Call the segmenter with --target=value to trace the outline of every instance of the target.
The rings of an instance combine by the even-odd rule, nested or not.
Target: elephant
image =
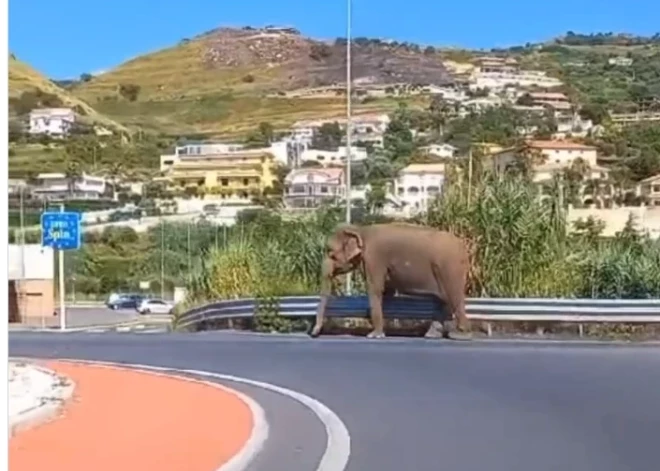
[[[408,224],[387,223],[364,226],[341,224],[327,240],[321,275],[321,295],[316,314],[316,322],[308,335],[318,337],[322,330],[327,302],[332,290],[332,281],[334,277],[360,269],[364,275],[370,308],[370,317],[373,330],[368,334],[369,338],[385,338],[383,327],[382,297],[397,294],[408,295],[433,295],[448,305],[456,321],[456,327],[451,333],[444,329],[444,334],[449,338],[466,340],[471,337],[469,323],[465,311],[465,292],[469,267],[469,259],[467,249],[463,240],[451,233],[423,226]]]

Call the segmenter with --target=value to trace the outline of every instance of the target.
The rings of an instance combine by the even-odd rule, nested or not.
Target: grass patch
[[[169,134],[206,134],[210,136],[233,136],[242,135],[254,129],[262,122],[269,122],[277,129],[285,129],[298,120],[343,117],[346,109],[345,99],[339,98],[307,99],[303,98],[291,99],[237,95],[230,93],[217,93],[200,98],[170,101],[107,101],[98,103],[97,108],[104,113],[130,126],[139,126],[147,130]],[[355,114],[393,111],[399,103],[394,99],[382,99],[363,104],[355,104],[354,108]],[[423,98],[409,101],[412,106],[425,104]]]

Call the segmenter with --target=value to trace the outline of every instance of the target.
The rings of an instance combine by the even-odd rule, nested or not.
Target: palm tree
[[[117,199],[117,183],[120,178],[124,176],[124,166],[122,162],[112,162],[108,167],[106,171],[107,176],[112,186],[113,200],[116,201]]]
[[[69,160],[67,164],[65,172],[65,177],[67,181],[68,190],[71,198],[73,198],[75,191],[75,186],[81,179],[82,175],[82,171],[79,162],[73,160]]]
[[[584,187],[583,183],[585,179],[590,173],[591,167],[583,158],[576,158],[569,167],[564,170],[562,175],[567,185],[566,190],[567,202],[574,204],[579,201],[581,203],[580,199],[584,192]]]

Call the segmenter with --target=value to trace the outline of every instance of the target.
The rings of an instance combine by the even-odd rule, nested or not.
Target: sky
[[[87,0],[9,0],[9,49],[20,59],[54,79],[76,78],[83,73],[98,73],[139,55],[174,45],[179,41],[220,26],[263,26],[269,24],[294,26],[307,36],[318,38],[346,37],[347,24],[347,1],[263,0],[189,0],[177,2],[170,0],[114,0],[106,2],[91,2]],[[456,0],[447,2],[435,0],[352,0],[352,33],[354,37],[363,36],[414,42],[425,45],[482,48],[502,47],[547,40],[573,30],[577,33],[606,32],[627,32],[640,35],[652,35],[660,30],[660,0],[638,0],[627,2],[608,0],[556,0],[552,2],[512,0]]]

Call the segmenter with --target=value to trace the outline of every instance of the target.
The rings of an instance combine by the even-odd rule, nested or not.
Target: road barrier
[[[629,299],[625,300],[593,299],[506,298],[469,298],[465,304],[469,319],[491,322],[498,321],[536,322],[597,323],[660,323],[660,299]],[[252,318],[264,300],[252,298],[220,301],[196,308],[179,315],[175,327],[180,330],[202,330],[206,324],[212,321]],[[434,298],[418,296],[398,296],[383,299],[384,317],[406,320],[427,320],[448,315],[446,306]],[[340,296],[330,298],[327,305],[326,318],[350,318],[369,317],[369,304],[367,296]],[[269,307],[279,315],[289,317],[314,317],[319,301],[319,296],[276,297],[274,307]],[[487,329],[490,335],[490,324]]]

